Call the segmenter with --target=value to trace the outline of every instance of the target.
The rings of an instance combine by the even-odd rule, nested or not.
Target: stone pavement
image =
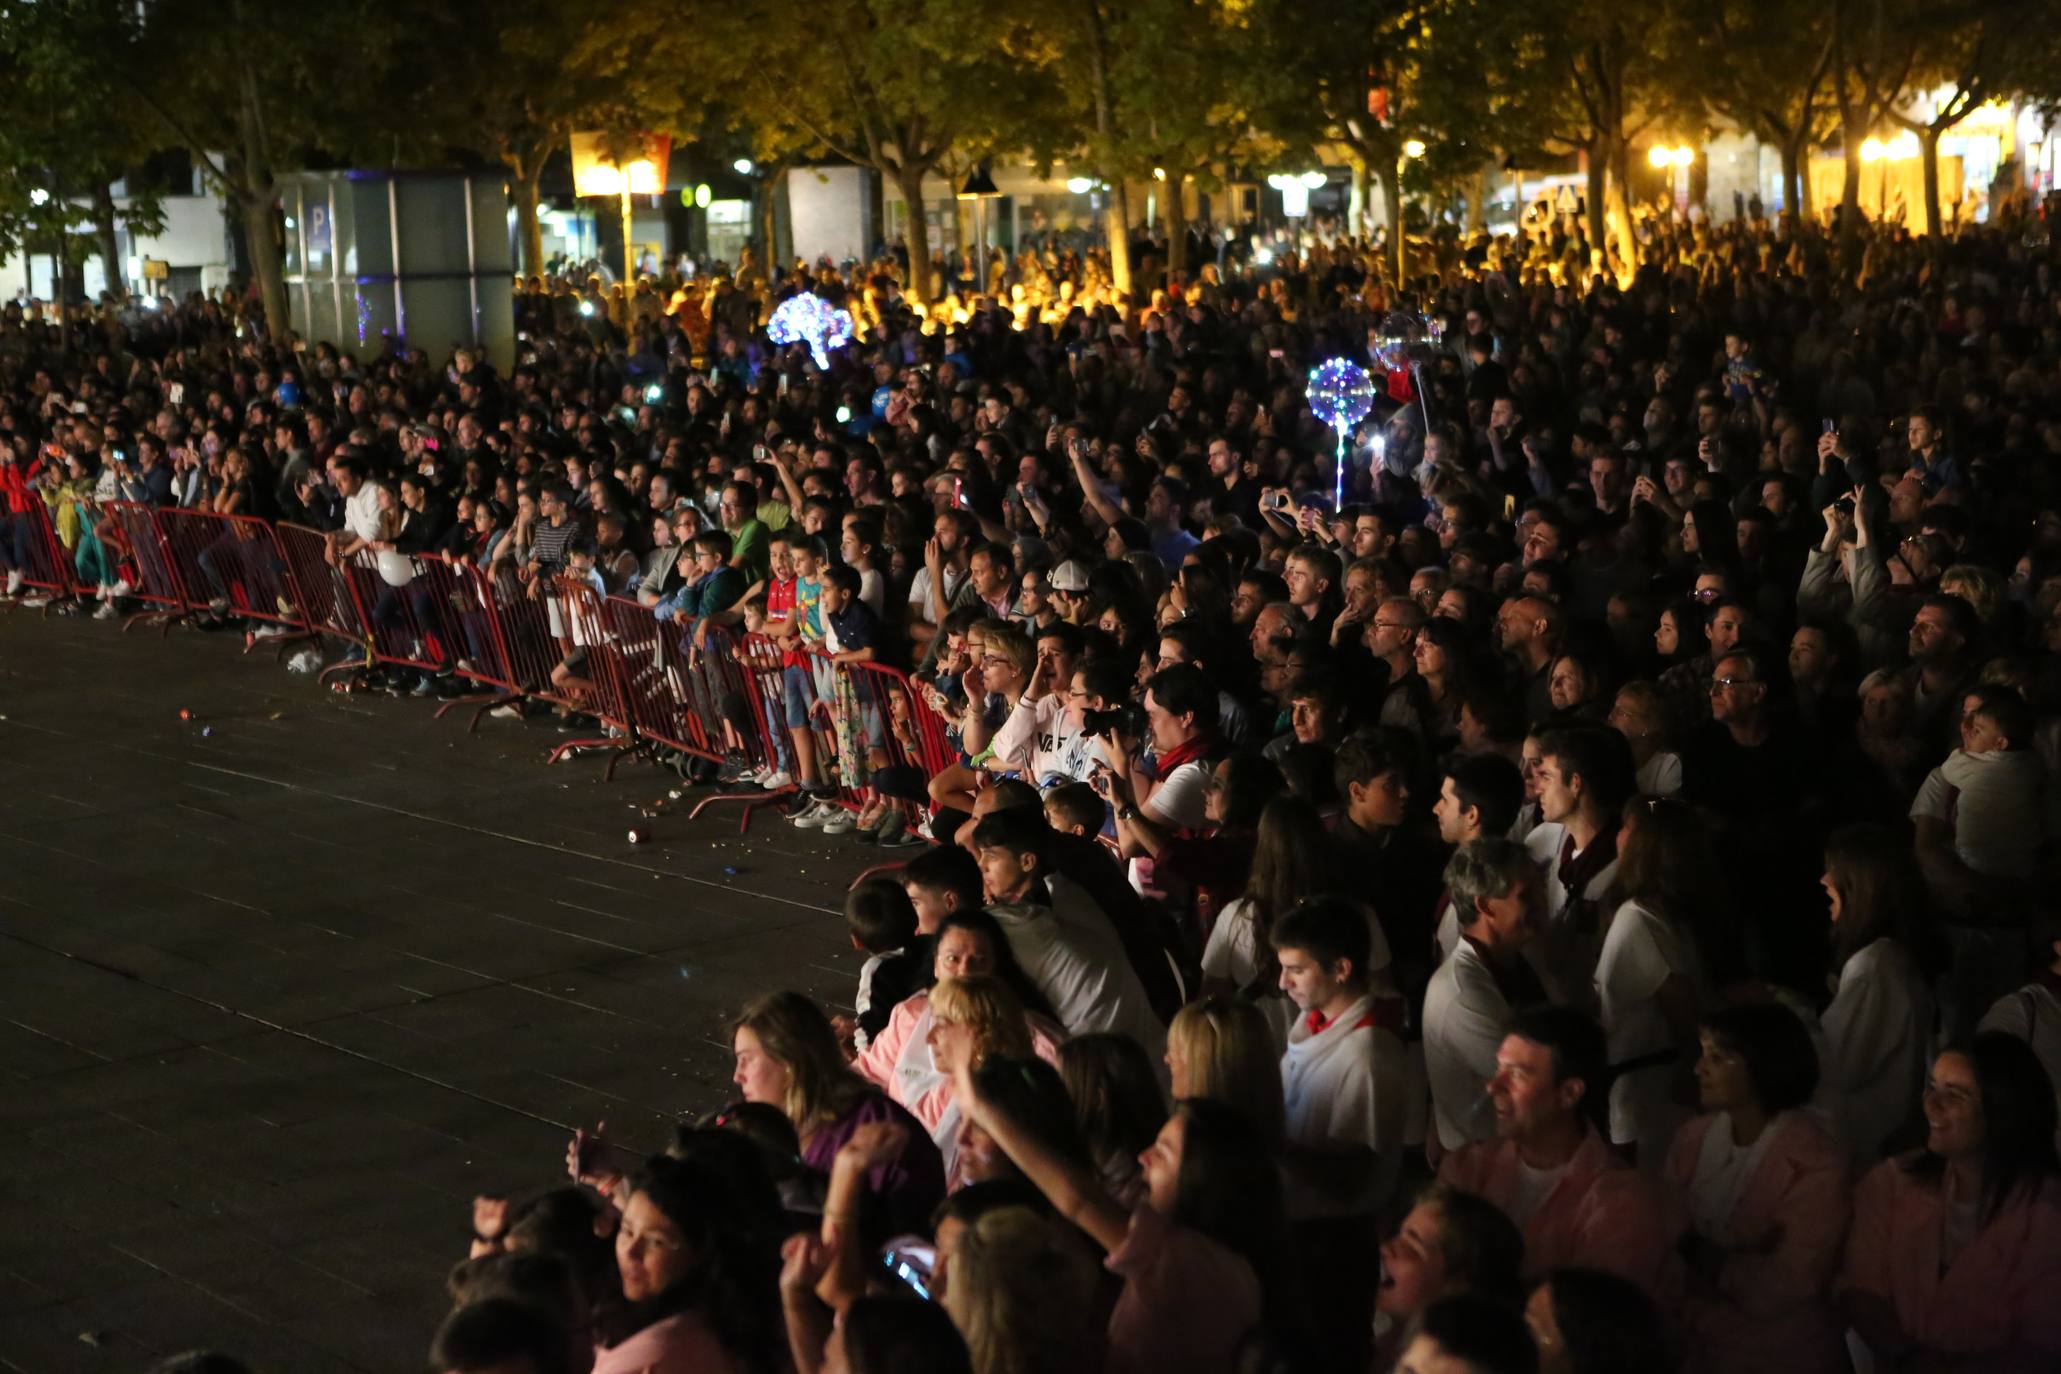
[[[436,722],[430,702],[327,692],[231,635],[153,632],[0,608],[0,1370],[141,1370],[169,1351],[216,1347],[268,1374],[417,1371],[443,1310],[443,1275],[466,1252],[472,1195],[554,1183],[570,1129],[602,1119],[626,1150],[658,1150],[679,1116],[720,1106],[728,1092],[727,1021],[748,998],[783,985],[847,1005],[858,971],[837,910],[866,852],[760,815],[741,840],[735,812],[637,817],[676,781],[634,761],[609,785],[595,757],[541,766],[558,733],[546,725],[488,720],[468,737],[465,712]],[[632,820],[654,831],[649,844],[626,842]]]

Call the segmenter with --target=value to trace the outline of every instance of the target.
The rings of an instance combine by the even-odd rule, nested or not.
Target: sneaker
[[[94,612],[92,617],[98,620],[105,620],[117,617],[120,613],[118,608],[112,600],[104,600]]]
[[[24,574],[17,570],[10,570],[7,576],[5,595],[12,597],[19,594],[24,581]]]
[[[720,786],[747,780],[742,762],[737,760],[727,760],[718,768],[716,780]],[[756,778],[752,777],[750,781],[756,784]]]
[[[275,597],[275,605],[281,615],[288,619],[294,619],[298,617],[298,610],[284,595]]]
[[[925,839],[904,823],[898,814],[893,819],[892,827],[883,830],[877,842],[881,849],[902,849],[921,846],[926,843]]]
[[[488,714],[496,719],[519,720],[523,717],[523,713],[519,705],[512,703],[493,707]]]
[[[273,623],[264,623],[255,627],[252,633],[256,639],[269,639],[283,637],[293,633],[291,627]]]
[[[787,772],[776,770],[762,770],[757,779],[758,785],[768,791],[782,791],[793,787],[793,781]]]
[[[792,823],[798,828],[813,829],[822,828],[835,817],[848,814],[831,802],[818,800],[813,802],[806,810],[790,818]]]
[[[34,609],[48,606],[53,598],[49,595],[39,592],[23,598],[21,604],[26,608]]]
[[[815,808],[819,800],[811,791],[804,787],[787,802],[784,808],[784,815],[791,820],[795,819]]]
[[[217,596],[211,599],[208,605],[210,612],[218,616],[225,614],[229,609],[230,603],[226,597]]]
[[[824,835],[838,835],[852,833],[857,827],[857,816],[846,808],[835,807],[835,814],[827,818],[820,827]]]
[[[409,689],[408,695],[418,698],[426,697],[432,695],[436,689],[435,679],[429,676],[423,676]]]
[[[112,587],[111,595],[118,598],[128,596],[135,590],[132,584],[125,578],[118,578]]]

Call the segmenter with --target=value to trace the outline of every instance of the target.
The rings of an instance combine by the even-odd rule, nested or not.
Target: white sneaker
[[[11,570],[7,576],[5,595],[13,596],[18,594],[24,582],[24,574],[18,570]]]
[[[132,593],[134,589],[132,584],[125,578],[118,578],[112,588],[112,595],[116,597],[125,597]]]
[[[757,780],[758,785],[769,791],[777,791],[784,790],[792,786],[792,780],[789,774],[783,771],[774,770],[761,773]]]
[[[106,600],[93,612],[93,619],[104,620],[115,618],[120,612],[112,600]]]
[[[287,636],[292,632],[291,627],[273,623],[261,624],[253,633],[256,639],[269,639]]]
[[[792,818],[792,823],[799,828],[809,829],[822,828],[833,818],[843,814],[843,809],[827,801],[818,801],[807,810]]]
[[[100,582],[96,590],[96,599],[105,604],[113,594],[112,584],[105,582]]]
[[[228,598],[216,596],[209,601],[209,610],[216,615],[222,615],[228,611],[230,604]]]
[[[523,714],[520,708],[513,704],[505,704],[493,708],[488,714],[498,719],[521,719]]]
[[[50,604],[52,597],[47,594],[39,592],[22,599],[22,605],[26,608],[34,609],[44,607]]]
[[[837,807],[834,815],[824,821],[820,828],[824,835],[837,835],[851,833],[857,826],[857,816],[853,812],[841,807]]]

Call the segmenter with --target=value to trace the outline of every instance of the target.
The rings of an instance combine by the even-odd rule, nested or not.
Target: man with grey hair
[[[1432,975],[1425,994],[1422,1025],[1427,1078],[1431,1092],[1433,1129],[1427,1133],[1427,1147],[1433,1157],[1494,1136],[1494,1120],[1487,1108],[1484,1086],[1495,1073],[1497,1051],[1506,1033],[1513,1006],[1536,999],[1536,983],[1520,955],[1536,930],[1542,908],[1538,871],[1524,845],[1504,838],[1481,838],[1460,845],[1447,867],[1444,878],[1460,923],[1460,942]]]

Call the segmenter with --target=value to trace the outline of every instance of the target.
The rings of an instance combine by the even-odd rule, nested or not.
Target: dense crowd
[[[788,654],[766,751],[703,779],[785,795],[791,824],[902,851],[903,867],[855,886],[845,913],[865,968],[849,1008],[771,989],[733,1022],[737,1098],[629,1176],[582,1133],[563,1187],[480,1201],[432,1368],[460,1372],[1393,1370],[1414,1374],[2052,1370],[2061,1360],[2061,956],[2053,770],[2061,760],[2061,282],[2039,221],[1967,229],[1948,243],[1871,235],[1857,273],[1816,230],[1756,220],[1646,225],[1651,260],[1628,284],[1585,276],[1578,223],[1538,223],[1521,240],[1455,237],[1405,294],[1354,241],[1313,239],[1225,255],[1125,303],[1094,251],[1000,255],[938,305],[906,300],[899,263],[517,285],[517,356],[358,351],[290,339],[218,301],[87,323],[71,355],[15,307],[0,315],[0,563],[16,596],[37,501],[111,616],[133,592],[100,505],[121,498],[296,521],[330,532],[332,552],[471,562],[539,586],[568,573],[643,605],[686,645],[762,633]],[[867,746],[905,725],[865,699],[815,696],[810,660],[906,669],[957,755],[915,791],[840,805],[841,752],[821,748],[819,709]],[[1307,369],[1334,355],[1364,362],[1396,310],[1440,321],[1436,351],[1388,377],[1331,509],[1333,439],[1304,402]],[[860,336],[824,369],[764,334],[770,308],[804,286],[853,311]]]

